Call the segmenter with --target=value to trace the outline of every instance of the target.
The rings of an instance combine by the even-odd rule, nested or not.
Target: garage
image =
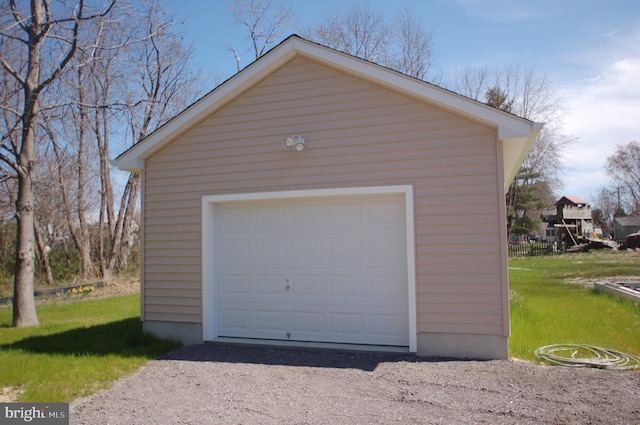
[[[203,203],[203,220],[208,221],[209,245],[202,252],[210,258],[208,298],[210,307],[208,332],[211,339],[234,338],[299,342],[342,343],[400,347],[410,347],[410,303],[415,303],[415,289],[410,290],[409,268],[407,241],[407,194],[411,188],[383,188],[367,188],[210,197]]]
[[[485,359],[508,358],[509,294],[505,194],[542,125],[293,35],[112,161],[121,169],[141,174],[141,318],[145,332],[189,345],[209,341],[267,344],[414,352],[421,356]]]

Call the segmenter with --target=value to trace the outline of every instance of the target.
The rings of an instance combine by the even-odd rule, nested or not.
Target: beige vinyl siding
[[[506,319],[503,315],[500,203],[502,186],[498,173],[496,131],[470,120],[344,74],[299,56],[146,160],[145,179],[145,235],[144,300],[146,320],[201,322],[201,197],[205,195],[325,188],[409,184],[414,186],[415,204],[418,332],[476,333],[503,334]],[[283,149],[283,137],[300,133],[307,141],[307,149],[300,154]]]

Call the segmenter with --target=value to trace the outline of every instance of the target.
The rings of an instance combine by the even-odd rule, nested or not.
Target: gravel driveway
[[[640,372],[540,366],[521,361],[433,361],[407,355],[353,353],[205,344],[180,349],[146,365],[137,373],[117,382],[110,390],[72,402],[70,424],[392,424],[640,424]]]

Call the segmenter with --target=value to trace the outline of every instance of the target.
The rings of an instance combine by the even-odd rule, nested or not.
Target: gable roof
[[[581,198],[577,196],[564,196],[555,204],[557,205],[570,204],[577,205],[581,204],[586,206],[587,202]]]
[[[361,79],[403,94],[495,128],[502,143],[502,152],[504,171],[504,189],[506,190],[517,172],[542,125],[500,110],[434,85],[373,63],[304,39],[296,35],[292,35],[254,62],[190,106],[135,145],[113,160],[112,164],[121,169],[138,172],[144,169],[146,159],[185,132],[239,96],[296,57],[301,56],[336,69]]]
[[[632,215],[631,216],[619,217],[615,217],[614,219],[614,223],[620,226],[625,227],[631,227],[640,226],[640,216],[636,216]]]

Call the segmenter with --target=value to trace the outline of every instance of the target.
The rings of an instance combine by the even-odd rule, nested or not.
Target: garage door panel
[[[355,239],[355,237],[352,233],[351,235],[344,235],[341,237],[336,237],[329,241],[329,256],[328,260],[333,264],[343,264],[352,261],[359,262],[363,257],[363,241],[359,239]]]
[[[324,290],[324,281],[323,276],[319,274],[315,275],[299,275],[293,274],[290,279],[290,290],[293,296],[311,296],[315,297],[323,294]]]
[[[298,235],[292,235],[291,240],[291,258],[295,260],[310,261],[316,263],[322,259],[323,247],[323,241],[318,238],[304,237],[304,235],[296,236]]]
[[[290,210],[291,216],[291,225],[302,225],[306,226],[311,225],[321,225],[323,222],[323,209],[319,207],[319,203],[312,203],[314,204],[300,205],[292,205]],[[304,231],[304,228],[300,229]]]
[[[263,238],[256,240],[254,246],[256,259],[266,259],[270,260],[279,259],[284,259],[286,256],[285,248],[286,249],[285,243],[278,234],[276,238],[274,234],[274,238]]]
[[[397,336],[397,329],[407,321],[407,316],[399,314],[389,313],[387,314],[370,314],[371,331],[373,335],[388,337],[392,337]]]
[[[368,280],[371,295],[381,297],[390,297],[397,298],[396,303],[405,304],[405,300],[408,296],[408,288],[404,288],[405,274],[399,273],[395,274],[382,275],[384,274],[370,276]]]
[[[404,204],[397,202],[394,200],[382,200],[378,201],[373,201],[370,203],[369,214],[369,221],[372,223],[395,223],[395,225],[402,224],[397,221],[397,218],[405,213],[404,208]]]
[[[250,241],[236,237],[234,238],[229,238],[222,240],[219,246],[219,257],[221,261],[226,262],[237,260],[245,261],[250,258],[251,246]]]
[[[232,305],[227,308],[220,309],[220,323],[222,327],[230,332],[239,331],[248,331],[252,329],[252,312],[250,308],[242,308]]]
[[[299,337],[301,333],[313,334],[315,339],[323,335],[325,329],[324,320],[324,313],[321,311],[292,311],[292,330],[295,336]]]
[[[218,323],[217,334],[222,337],[234,337],[407,346],[409,341],[404,196],[397,194],[386,195],[237,202],[216,204],[216,228]]]
[[[260,295],[280,295],[284,293],[286,289],[285,283],[285,279],[280,275],[256,275],[255,278],[255,294]]]
[[[330,221],[333,225],[340,223],[360,223],[363,221],[362,212],[362,205],[346,201],[341,202],[339,201],[334,201],[334,203],[328,205],[328,210]]]
[[[387,232],[376,239],[372,239],[368,241],[368,248],[367,253],[370,259],[373,259],[386,262],[391,262],[395,263],[406,258],[406,245],[404,237],[398,236],[396,231],[394,232]]]
[[[280,309],[272,309],[268,310],[258,309],[255,311],[256,329],[260,331],[277,331],[281,335],[286,332],[286,313]]]
[[[219,283],[219,289],[221,293],[226,294],[248,294],[252,292],[252,276],[249,274],[227,274],[220,276]]]
[[[363,296],[363,276],[357,275],[332,275],[328,277],[328,296],[342,298],[350,296],[355,297]]]
[[[364,314],[355,312],[334,312],[330,314],[330,333],[338,335],[349,335],[353,337],[360,337],[365,334],[364,318]]]
[[[220,208],[217,212],[217,216],[219,224],[226,229],[231,230],[238,230],[249,227],[250,221],[250,215],[251,211],[240,206],[226,205],[224,208]]]

